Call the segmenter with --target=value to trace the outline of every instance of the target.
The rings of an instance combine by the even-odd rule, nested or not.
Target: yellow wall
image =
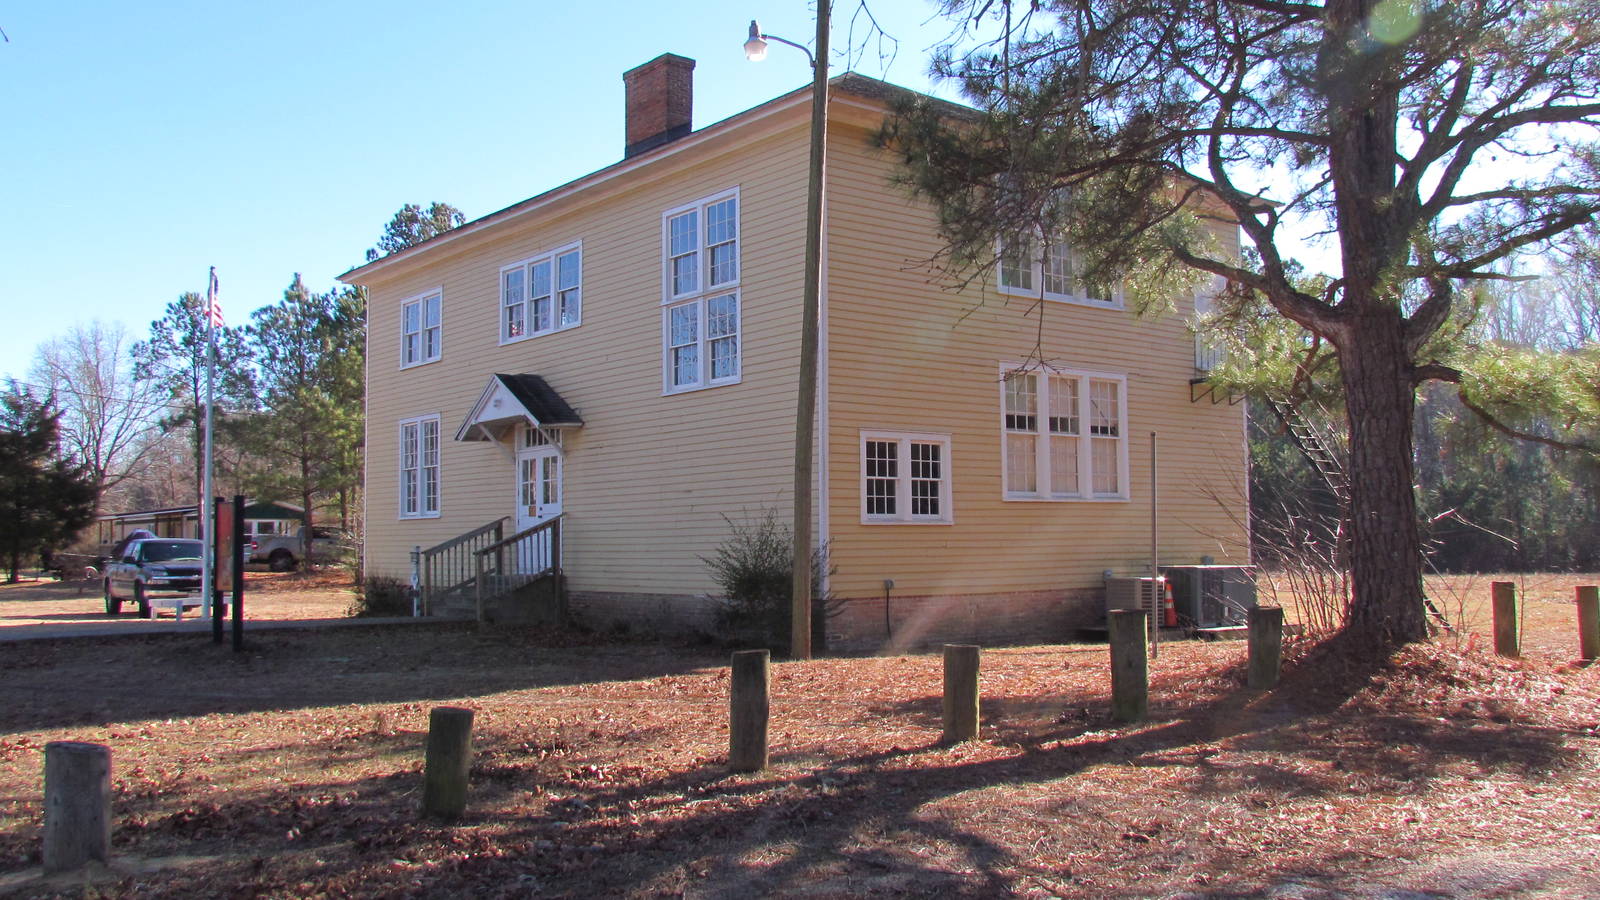
[[[1129,501],[1005,501],[1003,496],[1000,366],[1024,361],[1040,337],[1037,301],[1000,295],[991,280],[958,293],[941,286],[924,265],[939,249],[929,208],[887,184],[893,160],[869,146],[878,115],[846,109],[832,126],[829,164],[828,309],[829,532],[836,574],[830,585],[840,597],[881,597],[883,579],[894,579],[896,595],[940,595],[1096,588],[1106,568],[1133,575],[1148,565],[1150,541],[1150,431],[1158,433],[1160,558],[1165,563],[1197,563],[1204,554],[1223,562],[1246,562],[1244,407],[1189,400],[1195,347],[1186,325],[1193,300],[1184,297],[1176,314],[1141,319],[1131,311],[1052,302],[1043,303],[1043,355],[1058,367],[1122,373],[1128,379]],[[861,430],[950,433],[954,525],[861,524]]]
[[[728,536],[723,516],[755,517],[769,508],[788,521],[806,185],[806,104],[796,103],[719,131],[715,128],[542,206],[354,276],[370,286],[366,535],[369,572],[405,575],[412,545],[429,546],[513,512],[514,460],[507,445],[452,440],[492,373],[539,373],[576,409],[586,425],[565,435],[565,565],[572,591],[701,596],[712,590],[702,561]],[[999,365],[1026,357],[1038,331],[1028,303],[976,287],[958,295],[938,286],[918,264],[938,251],[931,213],[888,183],[892,162],[868,145],[879,115],[838,101],[830,144],[826,390],[827,514],[836,594],[876,597],[891,577],[900,596],[1094,589],[1103,569],[1138,570],[1149,558],[1149,431],[1160,433],[1161,554],[1164,562],[1245,561],[1243,407],[1189,402],[1194,346],[1184,323],[1193,306],[1185,299],[1176,315],[1141,321],[1132,312],[1052,303],[1045,306],[1044,349],[1061,366],[1126,373],[1128,386],[1131,500],[1123,502],[1009,502],[1002,500]],[[742,383],[667,397],[662,393],[662,211],[736,186],[741,191]],[[949,433],[953,439],[954,525],[861,525],[859,438],[861,429]],[[583,318],[580,327],[503,346],[498,343],[500,267],[581,239],[583,246]],[[397,514],[398,420],[441,413],[442,516],[404,521]],[[443,288],[441,361],[400,370],[400,302],[439,286]]]
[[[409,572],[409,548],[432,545],[514,512],[514,461],[507,444],[452,440],[492,373],[538,373],[575,408],[586,424],[565,434],[564,554],[570,589],[701,595],[709,590],[702,561],[727,537],[723,515],[738,518],[770,506],[787,518],[801,275],[806,161],[804,110],[797,108],[683,152],[652,154],[649,164],[583,189],[578,200],[561,201],[355,277],[370,283],[366,535],[369,571],[399,575]],[[740,189],[742,382],[663,397],[662,372],[662,212],[731,188]],[[500,267],[581,239],[583,250],[582,325],[503,346],[499,344]],[[397,510],[399,420],[438,412],[442,417],[441,515],[435,519],[400,519]],[[401,301],[442,286],[442,353],[439,362],[399,369]]]

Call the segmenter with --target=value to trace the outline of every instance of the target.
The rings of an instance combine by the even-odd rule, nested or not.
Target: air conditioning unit
[[[1106,610],[1142,610],[1156,622],[1162,621],[1156,612],[1160,609],[1161,598],[1165,597],[1167,586],[1167,578],[1153,579],[1149,577],[1127,577],[1107,575],[1105,579]],[[1160,582],[1153,593],[1151,581]]]
[[[1257,605],[1253,566],[1215,565],[1162,566],[1162,573],[1171,581],[1178,615],[1181,621],[1202,628],[1243,626],[1247,624],[1248,611]]]

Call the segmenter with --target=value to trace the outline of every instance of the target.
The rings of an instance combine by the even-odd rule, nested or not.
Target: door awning
[[[509,430],[523,423],[531,423],[537,427],[554,429],[582,427],[583,422],[567,402],[540,376],[531,374],[494,374],[491,378],[474,407],[456,433],[456,441],[500,441]]]

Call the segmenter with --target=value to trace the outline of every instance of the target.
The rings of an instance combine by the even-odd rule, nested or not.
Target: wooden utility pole
[[[806,239],[804,254],[805,276],[802,313],[801,351],[795,433],[792,608],[790,657],[794,659],[810,659],[812,655],[811,637],[812,555],[812,495],[818,371],[822,232],[828,92],[828,44],[831,0],[818,0],[816,42],[812,64],[814,71]]]

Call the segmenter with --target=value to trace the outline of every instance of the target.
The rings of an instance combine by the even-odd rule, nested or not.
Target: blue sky
[[[11,40],[0,45],[0,287],[0,375],[25,376],[37,346],[79,321],[121,322],[138,338],[182,291],[204,291],[206,267],[216,265],[229,324],[278,299],[296,271],[316,290],[331,287],[337,275],[359,262],[394,212],[407,202],[447,201],[475,218],[618,160],[623,147],[623,71],[667,51],[696,59],[695,127],[704,126],[809,82],[802,54],[776,45],[763,64],[748,63],[740,50],[751,17],[767,31],[810,44],[814,13],[807,3],[752,0],[605,7],[484,0],[450,4],[329,0],[318,4],[64,2],[0,6],[0,24]],[[950,29],[925,0],[873,0],[872,11],[899,43],[897,59],[886,68],[872,47],[852,65],[857,71],[926,91],[928,48]],[[853,2],[835,5],[834,46],[846,45]]]

